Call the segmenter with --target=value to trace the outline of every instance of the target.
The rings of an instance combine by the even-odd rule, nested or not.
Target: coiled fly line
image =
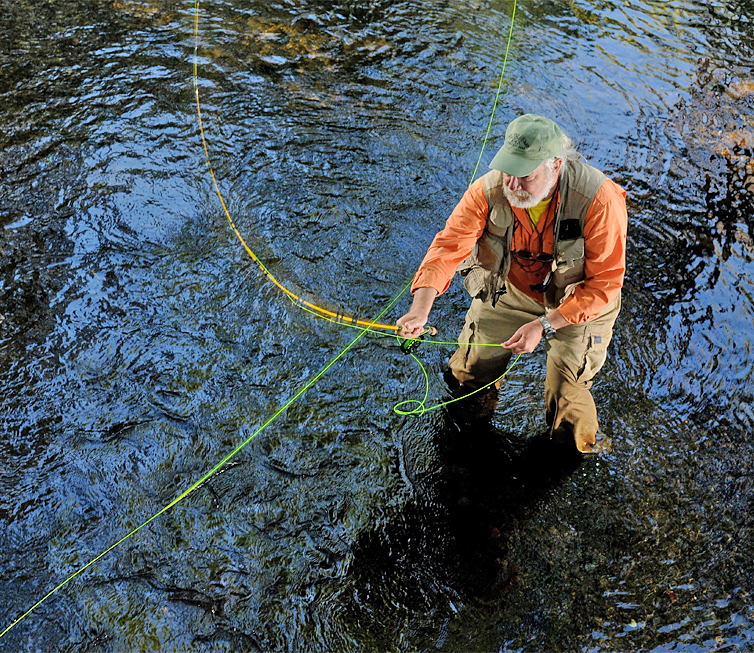
[[[229,213],[212,168],[202,122],[198,85],[199,0],[195,0],[193,81],[195,90],[197,114],[205,157],[215,190],[230,226],[236,237],[264,275],[288,297],[296,306],[321,318],[339,324],[357,329],[357,335],[328,362],[301,388],[249,436],[187,489],[158,511],[67,577],[0,632],[0,639],[55,594],[109,553],[187,497],[200,487],[231,460],[259,434],[313,386],[366,334],[388,335],[397,333],[398,326],[380,321],[410,287],[410,283],[404,286],[372,320],[362,320],[344,312],[335,312],[308,301],[288,289],[276,279],[246,243]],[[489,137],[500,96],[511,44],[517,4],[514,0],[506,49],[492,111],[481,149],[471,180],[473,181],[480,164],[485,147]],[[395,411],[402,415],[418,415],[470,396],[462,397],[427,408],[424,406],[428,393],[428,374],[417,357],[409,349],[407,353],[420,365],[427,383],[427,388],[422,401],[409,400],[395,406]],[[426,329],[420,338],[430,344],[454,346],[458,343],[428,340],[423,339],[426,334],[434,335],[434,329]],[[521,357],[520,353],[506,371],[497,379],[476,391],[482,391],[504,377]],[[416,408],[409,410],[400,407],[416,403]],[[407,342],[399,337],[398,342]]]

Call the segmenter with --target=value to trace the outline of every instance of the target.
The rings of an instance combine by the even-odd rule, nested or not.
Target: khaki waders
[[[619,296],[596,317],[586,323],[565,326],[557,330],[554,338],[545,341],[547,364],[545,388],[546,421],[552,438],[561,441],[573,440],[578,450],[589,453],[596,441],[598,422],[595,404],[590,391],[592,380],[604,364],[615,321],[620,310],[621,301]],[[508,367],[511,357],[510,349],[469,346],[465,343],[501,343],[509,339],[521,326],[546,313],[545,306],[524,294],[506,281],[506,292],[494,307],[475,298],[467,312],[465,325],[459,337],[459,347],[450,360],[450,369],[456,379],[472,391],[498,378]]]

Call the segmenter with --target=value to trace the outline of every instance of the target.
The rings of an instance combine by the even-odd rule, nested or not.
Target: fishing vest
[[[562,166],[560,180],[560,201],[555,217],[552,267],[544,282],[545,306],[555,307],[584,280],[585,254],[583,232],[584,218],[606,176],[594,167],[579,161],[567,160]],[[482,177],[482,185],[489,209],[488,221],[484,232],[475,245],[470,255],[456,269],[464,279],[464,285],[472,297],[495,305],[499,297],[505,293],[505,283],[511,264],[511,247],[514,225],[516,218],[503,192],[503,173],[493,169]]]

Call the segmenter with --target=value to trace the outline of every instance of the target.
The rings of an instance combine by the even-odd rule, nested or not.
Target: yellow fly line
[[[229,223],[236,236],[252,259],[256,262],[262,273],[300,307],[322,318],[359,329],[358,335],[334,357],[268,419],[232,451],[181,494],[148,519],[130,531],[91,560],[72,573],[0,632],[0,639],[46,601],[110,552],[195,491],[232,459],[263,430],[309,389],[364,336],[372,329],[397,332],[397,326],[378,321],[390,310],[409,287],[405,286],[373,320],[359,320],[350,315],[330,311],[306,301],[285,287],[276,280],[246,243],[231,218],[211,167],[207,144],[202,124],[198,88],[197,61],[199,13],[199,0],[195,0],[195,29],[194,83],[201,136],[207,162],[215,189]],[[422,402],[403,402],[395,407],[396,412],[405,415],[417,415],[439,408],[444,404],[425,408],[428,389]],[[493,111],[497,105],[511,42],[516,5],[514,0],[508,44]],[[519,359],[520,354],[502,375],[497,380],[502,379]],[[486,143],[492,123],[492,117],[485,138]],[[436,344],[454,344],[427,340]],[[427,372],[423,368],[425,378],[428,382]],[[408,404],[417,406],[409,410]],[[421,364],[412,353],[413,358]],[[435,329],[427,329],[431,333]]]
[[[202,143],[209,172],[211,176],[214,188],[231,229],[243,247],[267,279],[280,289],[293,303],[331,321],[351,326],[376,330],[398,332],[399,328],[397,325],[358,319],[352,313],[336,312],[308,301],[287,288],[275,278],[245,241],[235,224],[220,190],[211,162],[202,119],[198,80],[198,58],[197,54],[199,27],[199,0],[196,0],[195,7],[194,35],[195,49],[193,76],[198,121]],[[514,0],[506,49],[493,107],[479,156],[472,177],[473,181],[481,161],[484,150],[490,134],[501,91],[511,43],[516,10],[516,0]],[[436,329],[428,327],[426,331],[432,335],[436,335]]]
[[[211,163],[202,120],[198,83],[198,63],[196,55],[194,58],[193,75],[198,120],[201,138],[207,164],[215,190],[229,224],[237,238],[248,254],[257,265],[263,274],[289,298],[296,304],[332,321],[358,327],[398,332],[398,325],[357,319],[354,315],[330,310],[310,302],[287,288],[274,277],[245,241],[235,224],[222,195]],[[197,0],[196,6],[194,32],[195,47],[198,47],[199,12],[199,4]]]

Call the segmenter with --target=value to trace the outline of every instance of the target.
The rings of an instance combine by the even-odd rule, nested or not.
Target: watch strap
[[[545,339],[549,339],[553,338],[556,334],[555,330],[545,315],[537,317],[543,326],[544,335]]]

